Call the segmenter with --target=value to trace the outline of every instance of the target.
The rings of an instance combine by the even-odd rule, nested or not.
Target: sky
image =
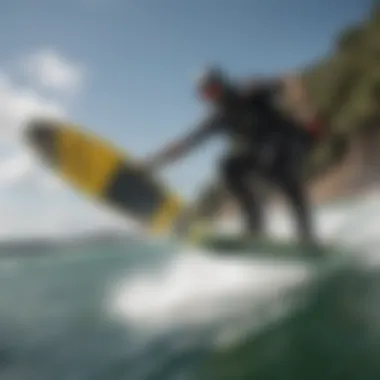
[[[233,76],[275,75],[295,70],[328,53],[338,32],[348,24],[359,21],[368,14],[370,0],[221,0],[139,0],[35,0],[31,1],[5,0],[6,5],[0,15],[0,223],[0,236],[55,233],[65,230],[118,223],[108,212],[99,210],[73,193],[53,175],[38,165],[20,141],[20,133],[29,117],[42,114],[65,117],[94,131],[141,159],[167,142],[178,137],[203,118],[207,111],[197,98],[194,89],[195,78],[201,69],[209,64],[218,63]],[[175,165],[158,174],[184,197],[191,200],[196,194],[196,190],[215,176],[215,163],[223,148],[223,140],[216,140],[204,145]]]

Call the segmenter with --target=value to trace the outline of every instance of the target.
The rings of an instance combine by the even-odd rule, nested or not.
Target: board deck
[[[160,234],[170,232],[181,214],[183,207],[181,200],[160,181],[152,175],[143,170],[133,158],[102,138],[85,130],[80,126],[52,119],[34,119],[27,126],[25,134],[26,141],[42,160],[44,164],[48,166],[67,183],[87,196],[109,206],[121,214],[131,217],[145,225],[151,234]]]
[[[324,245],[315,246],[307,244],[302,244],[298,242],[290,240],[283,240],[274,238],[266,237],[255,239],[246,237],[239,235],[215,235],[203,236],[197,243],[197,245],[208,250],[216,252],[219,255],[230,255],[253,254],[251,253],[259,254],[261,253],[266,256],[285,257],[325,257],[330,254],[337,251],[337,248]]]

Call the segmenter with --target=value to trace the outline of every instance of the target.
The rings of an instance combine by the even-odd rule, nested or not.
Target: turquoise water
[[[155,277],[174,257],[168,246],[154,247],[130,241],[91,243],[31,250],[30,255],[0,252],[3,256],[0,261],[0,379],[158,379],[219,379],[223,378],[240,379],[246,378],[265,379],[303,379],[309,373],[308,367],[314,368],[308,378],[345,378],[359,379],[364,369],[380,374],[378,362],[380,346],[379,312],[380,280],[373,272],[344,271],[327,286],[310,289],[292,290],[287,292],[290,302],[284,307],[289,313],[271,326],[249,326],[246,320],[269,319],[270,307],[261,305],[259,310],[251,306],[240,314],[225,320],[209,319],[201,323],[169,324],[146,328],[143,320],[123,318],[112,310],[112,295],[121,293],[126,279],[142,275]],[[224,324],[245,323],[250,335],[245,334],[238,345],[218,353],[214,340],[216,331],[222,331]],[[352,378],[344,370],[348,360],[355,360]],[[271,305],[285,301],[283,297],[270,301]],[[346,377],[333,377],[334,373],[344,373]],[[306,305],[300,301],[307,295]]]
[[[363,217],[334,229],[341,232],[340,238],[353,248],[360,260],[353,266],[344,266],[336,275],[317,283],[316,267],[302,261],[289,263],[272,260],[264,262],[249,258],[219,258],[209,254],[167,244],[150,244],[129,239],[120,239],[44,246],[32,245],[16,249],[0,248],[0,379],[96,380],[137,379],[266,379],[380,379],[380,279],[376,264],[379,253],[378,211],[371,203],[362,213]]]
[[[304,305],[269,327],[247,336],[238,343],[213,354],[206,364],[202,379],[316,379],[363,379],[374,380],[380,377],[380,327],[379,323],[380,311],[380,272],[365,272],[354,270],[345,270],[327,282],[320,285],[315,293],[309,295]]]
[[[149,378],[155,372],[154,378],[167,378],[165,372],[182,373],[184,365],[179,365],[173,370],[171,366],[177,359],[178,350],[171,347],[178,336],[186,336],[186,331],[169,331],[157,336],[146,335],[129,325],[127,321],[122,322],[111,315],[107,301],[111,289],[117,288],[118,282],[143,269],[153,270],[152,265],[160,266],[165,255],[157,250],[153,251],[143,245],[129,242],[109,243],[98,243],[64,248],[46,249],[39,255],[37,247],[31,256],[18,256],[17,251],[13,251],[13,256],[0,259],[0,379],[7,379],[122,379],[138,379]],[[182,355],[195,356],[190,347]]]

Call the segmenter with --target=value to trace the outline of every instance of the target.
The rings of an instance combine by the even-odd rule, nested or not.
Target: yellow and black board
[[[29,122],[25,132],[26,141],[43,161],[67,183],[84,194],[111,207],[120,213],[144,224],[152,234],[166,234],[172,231],[182,211],[182,205],[177,195],[170,191],[150,173],[143,170],[137,161],[108,142],[92,133],[85,131],[82,127],[61,121],[48,119],[36,119]]]

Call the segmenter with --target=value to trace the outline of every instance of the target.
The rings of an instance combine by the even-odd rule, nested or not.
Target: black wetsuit
[[[252,186],[252,177],[256,175],[268,179],[282,190],[294,210],[301,238],[308,240],[313,240],[309,211],[303,184],[303,164],[312,142],[312,136],[301,126],[278,110],[274,101],[280,85],[276,83],[269,83],[228,93],[209,118],[200,124],[197,129],[176,145],[174,150],[182,152],[197,144],[215,133],[224,133],[236,143],[238,147],[221,160],[220,167],[222,176],[226,185],[239,203],[246,221],[246,225],[250,232],[260,232],[263,227],[263,219],[260,205],[262,201],[255,195],[255,190]]]

